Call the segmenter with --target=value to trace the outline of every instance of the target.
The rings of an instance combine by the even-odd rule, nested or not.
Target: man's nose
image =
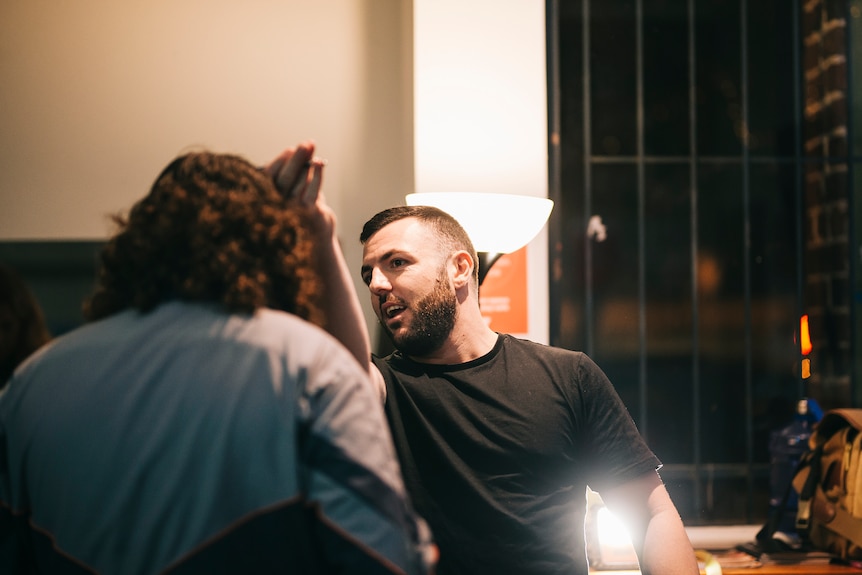
[[[368,286],[371,292],[376,295],[387,292],[391,290],[391,285],[387,277],[383,273],[378,270],[372,270],[370,280]]]

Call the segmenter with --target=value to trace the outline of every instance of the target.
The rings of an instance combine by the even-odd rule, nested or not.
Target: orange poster
[[[497,332],[523,334],[528,333],[527,274],[527,245],[515,252],[501,256],[490,268],[480,289],[480,305],[482,314],[491,329]]]

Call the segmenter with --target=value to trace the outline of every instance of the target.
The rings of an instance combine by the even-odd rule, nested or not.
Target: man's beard
[[[449,286],[445,272],[437,278],[433,290],[411,306],[412,316],[412,323],[404,334],[395,336],[387,326],[383,324],[384,330],[397,349],[406,355],[414,357],[424,357],[440,348],[454,328],[457,305],[455,293]]]

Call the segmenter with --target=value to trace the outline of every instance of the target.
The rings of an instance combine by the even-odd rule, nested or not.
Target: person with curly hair
[[[433,566],[435,550],[425,524],[414,513],[407,498],[384,415],[365,366],[370,347],[367,332],[346,333],[342,315],[361,313],[353,285],[340,275],[346,268],[335,230],[335,216],[320,192],[324,162],[314,156],[314,143],[304,141],[261,169],[241,157],[204,151],[185,154],[172,161],[157,178],[148,195],[134,205],[127,216],[114,216],[119,229],[103,250],[96,290],[85,302],[86,325],[57,338],[19,368],[0,398],[0,539],[0,570],[4,573],[356,573],[427,573]],[[321,313],[320,298],[340,298],[347,304],[328,318]]]
[[[46,322],[42,309],[26,282],[13,268],[0,264],[0,390],[4,387],[16,367],[30,355],[51,339],[51,334]]]

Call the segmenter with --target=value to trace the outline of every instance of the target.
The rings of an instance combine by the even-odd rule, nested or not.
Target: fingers
[[[322,184],[323,170],[326,162],[318,157],[311,160],[309,168],[309,177],[305,191],[302,197],[302,201],[310,205],[316,203],[319,197]]]
[[[289,197],[300,198],[308,182],[308,169],[309,163],[313,156],[314,150],[314,144],[311,142],[303,142],[294,149],[293,153],[289,155],[283,154],[285,160],[275,176],[275,181],[277,188]]]
[[[267,175],[275,181],[280,171],[293,154],[295,150],[294,148],[289,148],[284,151],[269,164],[262,169]]]
[[[303,200],[308,191],[309,185],[315,181],[315,172],[321,169],[322,161],[316,161],[321,165],[317,168],[314,167],[313,155],[315,147],[314,143],[310,141],[300,143],[294,148],[288,148],[267,166],[263,169],[273,180],[279,192],[287,198]],[[316,197],[320,184],[320,175],[318,172],[314,196]]]
[[[287,149],[262,170],[272,179],[279,193],[290,202],[295,202],[302,207],[310,209],[309,216],[310,229],[322,238],[332,238],[335,227],[335,215],[327,204],[322,191],[323,170],[326,164],[325,160],[313,156],[314,146],[313,142],[305,142],[294,148]]]

